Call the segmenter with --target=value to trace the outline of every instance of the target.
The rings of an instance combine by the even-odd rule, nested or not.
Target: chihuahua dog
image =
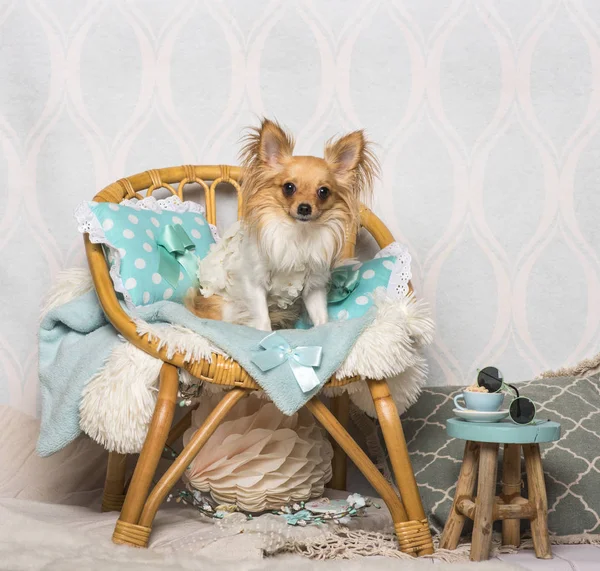
[[[332,269],[341,262],[346,236],[358,228],[360,201],[369,196],[378,164],[362,131],[355,131],[326,144],[323,158],[293,155],[294,139],[276,123],[265,118],[259,128],[251,130],[241,154],[243,173],[241,189],[243,208],[242,219],[223,238],[199,264],[200,290],[187,300],[187,307],[198,316],[242,324],[266,331],[293,326],[302,312],[302,301],[314,327],[327,322],[327,288]]]

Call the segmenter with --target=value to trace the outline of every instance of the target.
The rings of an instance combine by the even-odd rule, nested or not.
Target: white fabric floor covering
[[[171,503],[159,510],[148,551],[113,545],[110,539],[117,513],[100,513],[100,495],[104,477],[106,453],[87,438],[81,438],[60,453],[45,459],[38,458],[34,450],[39,421],[8,407],[0,407],[0,566],[0,570],[20,571],[42,569],[46,571],[112,570],[136,571],[206,569],[245,571],[264,569],[289,571],[310,569],[362,571],[367,563],[370,570],[416,571],[431,568],[443,570],[479,569],[493,571],[528,569],[539,571],[588,571],[600,569],[600,546],[554,546],[555,560],[538,562],[530,551],[498,556],[496,560],[481,564],[458,563],[446,564],[431,560],[406,560],[378,557],[356,560],[314,561],[295,555],[279,555],[264,559],[265,537],[270,541],[267,551],[272,551],[276,544],[285,540],[285,527],[274,515],[272,523],[262,521],[260,534],[245,526],[244,533],[239,533],[235,523],[219,525],[200,519],[194,509]],[[380,528],[387,514],[383,511],[361,520],[361,527]],[[321,533],[317,527],[304,528],[308,538]]]

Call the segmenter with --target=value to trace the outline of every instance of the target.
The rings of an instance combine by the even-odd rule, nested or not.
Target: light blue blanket
[[[94,292],[89,292],[49,312],[42,321],[39,334],[39,372],[41,387],[42,410],[41,429],[36,451],[42,456],[49,456],[73,441],[81,432],[79,425],[79,407],[83,390],[89,380],[103,365],[114,347],[121,342],[115,329],[107,320]],[[261,350],[260,343],[268,333],[243,326],[197,318],[178,303],[162,301],[151,305],[137,308],[136,317],[150,323],[164,323],[182,325],[206,338],[242,365],[264,390],[283,413],[291,415],[305,404],[339,368],[358,337],[374,317],[374,309],[360,318],[337,322],[306,330],[285,330],[279,332],[293,348],[300,346],[321,346],[323,351],[320,366],[314,368],[320,384],[305,394],[299,386],[287,361],[265,372],[252,363],[253,354]]]

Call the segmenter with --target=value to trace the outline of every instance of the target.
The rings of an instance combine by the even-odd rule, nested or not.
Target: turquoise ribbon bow
[[[261,340],[260,345],[265,351],[255,352],[251,360],[264,372],[280,366],[287,361],[302,392],[306,393],[319,385],[319,380],[313,368],[320,366],[322,355],[322,347],[316,346],[292,348],[288,342],[277,332],[273,332]]]
[[[329,303],[335,303],[345,299],[358,287],[360,279],[360,270],[352,270],[351,266],[347,265],[336,268],[332,271],[331,278],[329,283],[327,299]]]
[[[197,258],[192,252],[196,247],[184,229],[179,223],[174,225],[167,225],[162,228],[157,239],[159,258],[159,263],[158,272],[171,286],[176,287],[179,281],[179,275],[182,267],[194,283],[196,281],[197,267],[198,267]]]

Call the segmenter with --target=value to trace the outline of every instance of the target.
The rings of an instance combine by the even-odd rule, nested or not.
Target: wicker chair
[[[113,533],[113,542],[141,547],[147,546],[154,518],[160,505],[195,456],[233,406],[249,392],[260,388],[240,365],[224,356],[213,353],[211,360],[185,361],[182,354],[176,353],[169,358],[165,348],[158,350],[156,342],[139,335],[134,324],[119,305],[101,246],[90,242],[87,235],[84,239],[87,257],[97,295],[109,320],[125,339],[137,347],[164,362],[161,370],[159,392],[150,427],[131,480],[125,490],[126,455],[110,452],[102,508],[121,512]],[[344,428],[348,418],[348,394],[333,398],[330,411],[317,396],[305,405],[329,433],[334,445],[333,478],[330,485],[337,489],[345,489],[347,455],[352,459],[389,508],[401,550],[416,555],[433,553],[432,539],[409,458],[398,412],[385,381],[369,380],[368,385],[372,395],[402,500]],[[199,184],[204,190],[208,222],[216,225],[216,191],[224,185],[236,188],[238,196],[238,218],[241,213],[240,168],[226,166],[185,166],[148,171],[121,179],[106,187],[94,197],[94,201],[118,203],[126,198],[142,198],[141,191],[149,195],[162,187],[181,198],[185,186],[191,183]],[[202,381],[229,388],[220,402],[156,485],[150,490],[164,447],[178,439],[190,424],[191,411],[172,427],[178,392],[178,368],[183,368]],[[375,239],[382,249],[394,240],[391,233],[369,209],[362,208],[360,223]],[[328,380],[327,387],[340,387],[355,382],[358,378],[334,378]],[[356,232],[352,232],[346,246],[346,254],[353,255]]]

